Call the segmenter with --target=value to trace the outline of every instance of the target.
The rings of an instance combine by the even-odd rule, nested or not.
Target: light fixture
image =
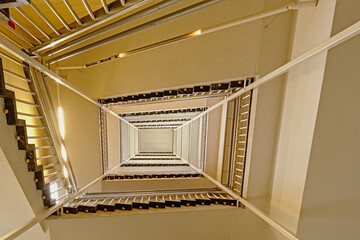
[[[121,53],[117,56],[120,58],[125,57],[127,55],[125,53]]]
[[[59,126],[60,134],[63,139],[65,138],[65,130],[64,115],[62,107],[58,107],[58,118]]]
[[[65,148],[63,144],[61,146],[61,153],[64,160],[65,161],[67,161],[67,153]]]

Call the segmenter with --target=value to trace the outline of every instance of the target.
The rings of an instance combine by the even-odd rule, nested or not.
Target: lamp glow
[[[65,178],[68,178],[68,172],[66,168],[65,167],[64,165],[63,169],[63,173]]]
[[[59,107],[58,110],[58,116],[59,128],[61,136],[64,140],[65,137],[65,130],[64,115],[62,107]]]
[[[193,36],[198,36],[202,34],[202,30],[200,29],[196,31],[191,34]]]
[[[67,153],[65,148],[64,145],[61,145],[61,153],[64,160],[65,161],[67,161]]]
[[[125,53],[121,53],[117,56],[119,56],[119,58],[125,57],[127,55]]]

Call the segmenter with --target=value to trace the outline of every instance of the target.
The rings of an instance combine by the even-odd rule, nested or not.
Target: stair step
[[[102,179],[105,180],[118,180],[137,179],[159,179],[163,178],[167,179],[176,178],[198,178],[203,177],[203,175],[199,173],[167,173],[159,174],[161,173],[157,174],[112,174],[107,176]]]
[[[17,112],[18,115],[27,117],[38,118],[42,119],[44,117],[42,116],[31,114],[21,112]]]
[[[30,128],[34,128],[41,129],[45,129],[46,127],[45,126],[37,125],[28,125],[25,127]]]
[[[52,183],[57,180],[61,179],[61,176],[59,172],[53,172],[55,173],[51,173],[45,176],[44,175],[44,180],[45,184],[49,184]]]
[[[54,167],[58,164],[56,163],[50,163],[52,164],[44,165],[43,166],[44,171],[45,170],[50,168],[53,167]]]
[[[53,155],[45,155],[47,156],[38,157],[37,160],[42,160],[52,158],[57,158],[57,156]]]
[[[30,83],[31,81],[31,80],[16,73],[6,69],[3,69],[3,72],[18,78],[26,82]]]
[[[43,136],[28,136],[28,139],[38,140],[47,139],[51,139],[49,137]]]
[[[16,99],[16,102],[28,105],[35,107],[40,107],[40,105],[33,103],[18,99]]]
[[[32,95],[36,95],[37,94],[33,92],[26,89],[21,88],[11,84],[5,84],[6,87],[14,90],[22,92],[28,94]]]
[[[53,176],[59,173],[60,172],[54,171],[56,172],[49,173],[45,175],[44,174],[44,178],[48,178]]]
[[[163,166],[161,167],[170,166],[189,166],[189,164],[185,163],[167,163],[169,164],[161,163],[147,163],[149,164],[143,163],[127,163],[120,166],[123,167],[156,167]]]
[[[54,147],[51,145],[46,145],[48,146],[43,146],[35,147],[36,150],[39,150],[52,148]]]
[[[84,197],[67,204],[63,208],[64,212],[68,214],[70,213],[75,214],[79,212],[92,213],[96,213],[98,210],[106,212],[115,212],[116,210],[129,211],[134,209],[145,210],[150,208],[159,209],[163,209],[167,207],[174,208],[188,207],[192,206],[194,207],[199,205],[204,206],[218,205],[237,206],[237,200],[225,193],[215,192],[205,192],[203,193],[189,193],[167,194],[142,195],[134,196],[105,197],[90,198]]]

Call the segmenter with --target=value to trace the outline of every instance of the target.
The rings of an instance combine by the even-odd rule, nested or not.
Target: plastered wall
[[[173,152],[173,148],[172,150],[173,145],[172,140],[173,142],[173,133],[172,129],[143,129],[139,131],[139,151],[142,152]]]
[[[360,238],[359,222],[360,210],[359,204],[360,196],[360,164],[359,160],[360,152],[359,144],[360,140],[360,94],[360,84],[358,80],[360,75],[359,65],[360,59],[360,37],[357,36],[328,51],[328,53],[315,128],[309,160],[307,175],[301,209],[298,231],[299,236],[304,239],[327,239],[331,240],[340,239],[356,240]],[[350,1],[337,1],[331,35],[334,35],[358,21],[360,4],[358,1],[348,0]]]
[[[320,95],[323,79],[327,54],[325,52],[297,66],[293,69],[289,71],[284,87],[284,94],[277,146],[275,154],[276,163],[273,174],[271,200],[270,211],[270,215],[293,232],[297,231],[303,193],[312,142],[313,135],[318,109]],[[291,58],[294,58],[330,37],[333,15],[336,1],[321,1],[316,8],[300,9],[296,17]],[[271,231],[270,235],[277,234]]]
[[[51,219],[47,221],[50,227],[51,240],[64,239],[91,239],[113,238],[117,236],[131,240],[136,240],[145,238],[150,240],[161,239],[169,239],[174,240],[187,239],[192,240],[201,239],[216,240],[221,239],[225,240],[248,239],[261,239],[258,228],[249,227],[249,223],[254,224],[259,223],[262,221],[247,210],[231,208],[215,207],[217,206],[207,207],[206,206],[199,209],[182,208],[177,211],[172,211],[168,209],[163,209],[161,213],[157,210],[138,211],[137,214],[132,213],[121,213],[122,217],[113,212],[111,216],[89,217],[89,214],[82,218],[66,218],[58,220]],[[65,230],[72,226],[76,226],[77,230],[70,234]],[[138,230],[141,225],[141,231]]]
[[[47,78],[47,80],[52,96],[55,110],[60,104],[64,111],[65,133],[65,140],[64,138],[69,159],[70,159],[78,187],[82,187],[101,175],[102,174],[101,163],[100,138],[99,127],[99,108],[92,103],[66,88]],[[95,184],[91,189],[95,191],[100,191],[100,184]]]

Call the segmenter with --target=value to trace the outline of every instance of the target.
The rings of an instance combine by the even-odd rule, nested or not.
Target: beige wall
[[[360,54],[360,37],[357,36],[332,49],[328,53],[323,84],[321,92],[318,114],[316,121],[307,174],[298,230],[299,236],[303,239],[327,239],[331,240],[340,239],[356,240],[360,238],[360,207],[359,203],[360,197],[360,163],[359,159],[360,153],[359,145],[360,141],[360,94],[359,70]],[[353,0],[351,1],[337,1],[331,36],[359,21],[359,15],[360,1]]]
[[[64,139],[68,153],[68,158],[70,159],[78,187],[82,187],[101,175],[102,174],[101,163],[100,143],[99,124],[99,109],[97,106],[81,97],[75,93],[51,80],[47,79],[53,98],[55,109],[57,109],[59,102],[62,107],[64,112],[65,130],[65,139]],[[91,189],[96,191],[100,190],[100,184],[95,184]]]
[[[5,113],[0,113],[0,197],[0,237],[23,224],[38,214],[42,213],[46,208],[43,204],[41,191],[36,189],[34,181],[34,173],[27,170],[27,165],[25,162],[25,151],[18,149],[18,145],[15,137],[16,133],[15,126],[7,125]],[[45,233],[40,225],[36,223],[36,225],[20,237],[17,239],[49,239],[48,233]],[[0,109],[4,109],[4,102],[2,98],[0,98]]]
[[[171,129],[143,129],[139,131],[139,151],[142,152],[171,152],[173,151],[172,146],[173,148],[173,130]]]
[[[289,71],[285,84],[282,110],[276,154],[276,163],[273,176],[270,215],[293,232],[297,231],[302,199],[308,164],[314,128],[317,115],[319,100],[326,60],[326,52],[313,58]],[[319,5],[315,8],[301,9],[297,14],[291,58],[294,58],[330,37],[333,15],[336,0],[332,1],[320,1]],[[269,232],[270,236],[274,234]]]
[[[131,240],[146,239],[150,240],[165,239],[184,239],[193,240],[206,239],[211,240],[262,239],[259,235],[259,229],[249,227],[249,222],[254,223],[258,223],[262,221],[247,210],[237,209],[231,207],[215,206],[194,207],[174,210],[170,209],[154,210],[134,210],[128,213],[118,212],[103,215],[95,214],[100,217],[92,217],[92,214],[78,214],[75,219],[68,215],[59,220],[51,219],[47,221],[50,227],[51,240],[64,239],[99,239],[114,238],[114,236],[120,236],[125,239]],[[68,229],[76,226],[76,230],[69,234]]]
[[[0,199],[0,204],[2,207],[0,210],[0,237],[23,224],[35,216],[34,212],[31,206],[28,201],[27,196],[25,195],[8,162],[8,160],[0,146],[0,194],[2,197]],[[16,239],[22,240],[21,239],[27,240],[25,239],[50,239],[48,232],[44,232],[39,223],[36,225],[20,236]],[[17,144],[14,140],[13,145]],[[36,191],[34,185],[33,191]],[[42,197],[36,196],[40,199]],[[14,158],[9,160],[15,160]]]
[[[282,100],[285,76],[279,76],[271,82],[259,87],[257,91],[256,106],[251,110],[255,112],[255,119],[249,120],[254,122],[254,130],[252,138],[251,160],[248,164],[250,171],[248,176],[247,197],[251,202],[264,211],[268,212],[271,198],[273,172],[275,163],[275,156],[279,124],[281,113]],[[293,21],[294,12],[286,12],[274,17],[269,17],[262,20],[260,32],[261,34],[261,42],[258,52],[258,59],[257,72],[261,77],[265,75],[286,63],[289,59],[289,51],[291,48]],[[264,1],[264,9],[272,8],[286,3],[289,1],[276,0],[278,1]]]

